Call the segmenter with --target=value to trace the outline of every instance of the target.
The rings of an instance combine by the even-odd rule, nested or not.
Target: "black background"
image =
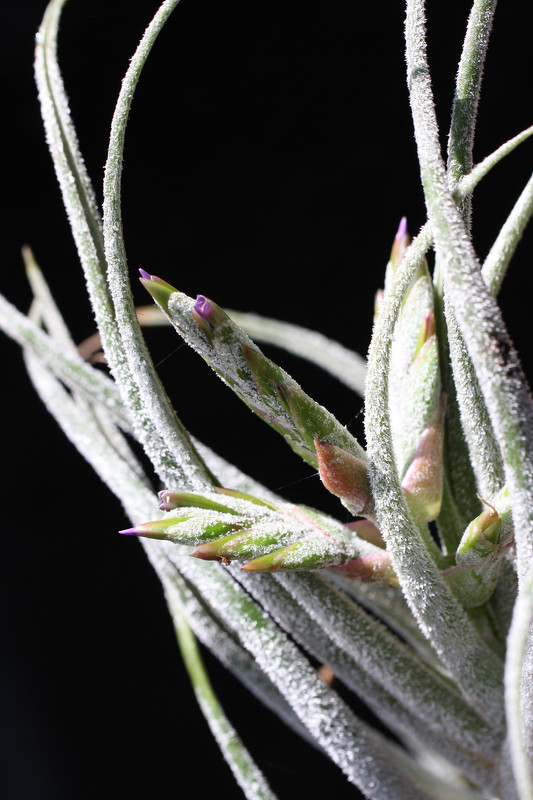
[[[205,293],[224,306],[255,311],[315,328],[364,353],[369,343],[374,292],[380,285],[398,220],[405,213],[414,232],[425,220],[404,76],[403,3],[226,2],[183,0],[161,35],[139,84],[126,139],[124,182],[125,239],[137,303],[148,302],[135,278],[138,267],[160,275],[189,294]],[[66,440],[33,393],[15,344],[2,338],[2,534],[0,633],[0,796],[5,799],[168,798],[189,794],[241,796],[198,710],[181,663],[159,585],[137,541],[115,535],[126,523],[119,505]],[[77,341],[93,333],[92,315],[44,140],[32,72],[33,39],[46,3],[30,0],[15,4],[1,0],[2,183],[3,187],[1,291],[23,310],[31,302],[19,255],[22,243],[31,244]],[[308,467],[230,395],[203,363],[165,328],[147,336],[160,373],[186,426],[216,450],[281,494],[339,513]],[[82,150],[100,199],[109,125],[122,74],[158,3],[121,0],[72,0],[66,7],[60,37],[60,59]],[[286,731],[206,655],[207,663],[223,704],[280,798],[357,797],[336,769]],[[533,7],[524,0],[504,0],[498,10],[486,71],[475,152],[477,161],[531,122],[530,42]],[[428,3],[429,47],[441,130],[448,130],[454,77],[470,3]],[[475,197],[474,239],[482,259],[529,175],[532,150],[529,142],[485,180]],[[529,276],[532,239],[530,231],[520,246],[502,292],[504,315],[531,377]],[[361,401],[318,371],[278,352],[274,354],[286,369],[357,434],[361,434]],[[195,790],[178,788],[192,775]]]

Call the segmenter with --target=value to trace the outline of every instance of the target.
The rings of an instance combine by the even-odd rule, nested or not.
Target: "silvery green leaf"
[[[145,550],[160,578],[172,586],[184,608],[189,623],[199,641],[213,653],[221,663],[239,679],[241,683],[286,724],[310,743],[312,742],[307,731],[302,725],[277,689],[273,685],[262,670],[260,670],[249,653],[228,632],[217,617],[215,611],[205,604],[193,584],[189,583],[170,563],[165,557],[161,547],[156,542],[144,541]]]
[[[35,72],[47,140],[72,231],[86,279],[90,298],[109,363],[125,378],[125,371],[112,303],[105,275],[106,267],[101,220],[93,188],[82,158],[57,59],[57,40],[59,23],[65,0],[51,0],[47,7],[37,35],[35,57]]]
[[[294,324],[266,317],[253,313],[229,310],[228,314],[252,339],[268,344],[278,346],[317,365],[327,371],[358,394],[363,397],[366,375],[366,360],[357,353],[346,348],[339,343],[314,330],[310,330]]]
[[[533,214],[533,176],[532,174],[507,218],[483,263],[482,273],[492,295],[496,297],[510,262],[527,225]]]
[[[179,0],[164,0],[146,30],[131,60],[123,80],[112,121],[104,181],[103,226],[105,256],[107,264],[107,280],[114,309],[114,317],[121,343],[122,355],[127,365],[128,382],[123,391],[127,403],[132,409],[138,435],[162,480],[167,483],[178,482],[185,488],[195,489],[206,488],[216,483],[216,479],[206,467],[174,410],[157,374],[137,320],[129,279],[125,247],[122,232],[121,185],[123,154],[126,126],[133,96],[146,60],[160,32]]]
[[[441,753],[479,785],[488,785],[492,777],[486,765],[487,743],[483,738],[483,723],[479,721],[480,747],[481,756],[475,758],[471,752],[465,757],[462,740],[457,744],[442,735],[440,731],[424,724],[402,694],[389,691],[373,669],[366,669],[355,644],[356,655],[340,645],[330,626],[318,625],[309,609],[292,592],[283,587],[277,579],[273,582],[270,576],[255,575],[248,579],[241,573],[232,572],[245,588],[287,632],[319,661],[331,667],[335,675],[362,699],[382,721],[400,737],[417,738],[424,729],[424,743],[436,752]],[[378,664],[383,653],[378,648],[375,654],[375,663]]]
[[[44,363],[69,387],[82,393],[103,405],[125,430],[130,429],[130,418],[123,405],[114,383],[102,373],[93,369],[74,353],[70,345],[66,345],[53,340],[34,322],[19,311],[0,295],[0,327],[24,348],[32,352]]]
[[[374,620],[360,607],[320,575],[302,573],[287,575],[279,573],[277,578],[285,589],[305,608],[310,616],[334,641],[395,698],[409,707],[410,713],[424,721],[424,727],[445,730],[449,738],[457,743],[468,743],[468,748],[481,755],[494,757],[502,739],[502,732],[483,722],[480,715],[467,706],[458,691],[380,624]],[[447,718],[445,724],[441,714]]]
[[[505,476],[501,453],[488,413],[487,409],[466,345],[457,325],[454,313],[446,299],[445,304],[449,346],[455,389],[459,406],[462,428],[468,447],[471,465],[476,476],[478,492],[483,496],[491,496],[500,490],[505,482]]]
[[[481,83],[493,18],[496,7],[496,0],[474,0],[469,17],[456,79],[451,122],[448,140],[448,156],[447,173],[452,186],[457,184],[463,176],[471,171],[475,124],[478,108]],[[468,196],[463,202],[463,213],[468,226],[470,224],[471,200]]]
[[[531,678],[533,671],[533,646],[532,641],[533,619],[533,570],[524,579],[523,590],[519,593],[515,607],[507,644],[507,652],[505,674],[505,701],[508,725],[509,756],[511,761],[520,800],[531,800],[533,796],[533,774],[531,756],[531,745],[533,738],[533,704],[531,696]]]
[[[473,167],[471,171],[463,176],[453,191],[453,195],[456,200],[460,201],[473,191],[478,184],[501,160],[514,151],[515,148],[533,135],[533,125],[531,125],[507,141]],[[496,294],[491,290],[492,294]]]
[[[415,800],[428,800],[432,796],[421,786],[415,763],[399,752],[394,746],[366,724],[356,719],[338,696],[322,682],[308,662],[286,636],[217,565],[197,565],[192,559],[179,562],[179,569],[196,584],[206,600],[217,609],[219,616],[251,653],[286,698],[296,714],[325,751],[343,771],[350,781],[377,800],[392,800],[405,795]],[[173,551],[170,547],[167,554],[174,563]]]
[[[112,298],[107,278],[107,258],[105,251],[102,222],[96,204],[90,180],[84,167],[57,60],[57,33],[64,0],[52,0],[47,7],[37,38],[35,69],[47,139],[88,288],[106,357],[137,435],[161,475],[166,478],[190,475],[191,485],[206,486],[212,482],[184,430],[171,409],[165,393],[154,374],[150,359],[142,364],[125,356],[142,346],[141,332],[133,329],[133,339],[130,334],[134,324],[124,315],[117,314],[116,301]],[[173,5],[167,2],[156,16],[156,23],[150,27],[141,44],[138,55],[128,73],[130,91],[139,77],[134,68],[144,63],[162,22]],[[115,139],[123,134],[127,116],[123,115],[115,128]],[[149,377],[139,382],[139,375],[132,374],[132,366]],[[144,405],[142,398],[143,386],[148,392],[149,396]],[[128,277],[121,289],[126,295],[129,291]],[[119,208],[115,205],[112,212],[119,215]],[[117,172],[110,169],[111,180]],[[117,235],[121,236],[119,223]],[[119,330],[122,321],[124,330]]]

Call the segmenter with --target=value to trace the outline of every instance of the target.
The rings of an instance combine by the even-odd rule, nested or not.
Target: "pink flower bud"
[[[341,448],[327,442],[322,442],[315,439],[314,443],[318,459],[318,468],[322,482],[329,491],[341,499],[346,508],[356,516],[373,516],[373,502],[368,474],[368,466],[365,462]]]

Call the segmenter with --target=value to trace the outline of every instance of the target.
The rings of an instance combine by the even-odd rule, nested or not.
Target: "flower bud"
[[[482,500],[486,507],[466,528],[455,556],[456,565],[446,570],[442,574],[461,603],[467,608],[473,608],[481,605],[489,599],[498,583],[501,561],[507,549],[512,542],[513,531],[512,524],[512,515],[509,492],[506,487],[494,497],[492,504]]]
[[[384,299],[385,295],[383,289],[378,289],[375,294],[374,301],[374,322],[376,322],[378,318]]]
[[[398,267],[411,241],[411,240],[407,227],[407,221],[406,217],[402,217],[395,237],[391,251],[389,263],[393,271]]]
[[[413,518],[417,525],[429,522],[437,517],[440,511],[442,499],[443,475],[443,451],[444,415],[445,403],[443,394],[440,405],[430,424],[424,431],[414,457],[402,481],[402,489]]]
[[[456,564],[468,564],[480,562],[486,557],[495,553],[499,548],[501,525],[501,520],[496,508],[482,499],[485,507],[479,516],[471,522],[464,533],[456,553]]]
[[[413,361],[415,360],[424,344],[429,341],[432,336],[436,336],[436,323],[434,310],[430,309],[424,316],[421,324],[418,338],[415,349]]]
[[[333,494],[340,498],[344,506],[355,516],[373,517],[374,507],[368,472],[368,464],[345,450],[332,444],[315,439],[314,443],[318,460],[318,467],[322,483]]]
[[[195,303],[192,309],[192,314],[197,323],[208,339],[212,339],[212,335],[216,328],[224,324],[229,318],[227,314],[215,303],[208,298],[202,295],[198,295]]]
[[[385,281],[384,290],[380,299],[380,303],[388,292],[392,282],[394,273],[401,261],[411,241],[407,228],[407,221],[406,217],[402,217],[394,239],[389,258],[385,272]],[[374,309],[376,316],[379,311],[379,304],[376,304]]]

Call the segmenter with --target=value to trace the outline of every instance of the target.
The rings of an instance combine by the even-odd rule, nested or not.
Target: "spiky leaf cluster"
[[[28,250],[24,255],[36,302],[26,316],[0,297],[0,324],[21,345],[30,376],[40,396],[70,438],[123,505],[132,525],[122,533],[138,535],[161,580],[181,648],[200,706],[247,800],[275,800],[274,794],[228,720],[210,686],[195,640],[199,640],[284,722],[327,754],[353,784],[372,800],[482,800],[532,800],[533,669],[533,400],[495,296],[514,250],[533,211],[533,182],[529,180],[482,265],[476,255],[470,222],[471,194],[480,178],[533,132],[532,126],[473,167],[472,148],[481,77],[495,6],[494,0],[473,0],[457,76],[446,165],[442,157],[427,57],[424,1],[407,1],[406,44],[408,86],[428,220],[412,243],[402,219],[378,295],[368,362],[310,330],[226,312],[202,294],[192,300],[164,280],[141,270],[143,283],[179,333],[243,401],[319,473],[323,484],[354,517],[347,525],[314,509],[287,503],[189,435],[159,380],[141,331],[130,286],[121,215],[121,176],[126,124],[140,74],[158,34],[179,0],[165,0],[155,14],[127,70],[114,114],[105,173],[103,216],[83,163],[57,61],[57,33],[64,0],[50,0],[36,47],[36,72],[46,135],[86,280],[110,375],[104,375],[83,361]],[[323,366],[365,397],[365,445],[360,444],[335,417],[262,352],[254,339],[274,342]],[[342,683],[361,698],[393,737],[356,715],[345,699],[316,672],[315,663],[327,664]],[[131,447],[131,435],[142,446],[154,469],[150,475]],[[431,273],[425,256],[433,246],[436,264]],[[166,487],[155,502],[154,476]]]

